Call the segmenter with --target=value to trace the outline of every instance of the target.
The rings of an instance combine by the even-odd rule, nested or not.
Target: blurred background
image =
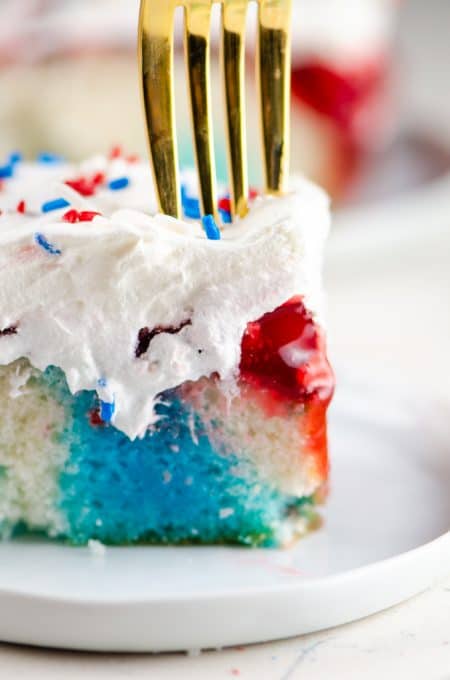
[[[293,109],[292,168],[313,178],[331,193],[336,217],[326,264],[332,352],[338,363],[351,353],[356,371],[360,365],[382,377],[387,373],[406,381],[418,391],[448,393],[450,317],[450,93],[448,88],[450,65],[450,1],[440,0],[293,0]],[[145,140],[135,53],[138,0],[0,0],[0,159],[19,149],[29,159],[46,150],[75,160],[122,145],[127,153],[145,153]],[[260,183],[259,136],[253,61],[254,31],[249,17],[247,98],[251,181]],[[182,163],[193,162],[182,54],[181,28],[178,24],[176,66],[177,120]],[[213,71],[216,148],[220,180],[227,181],[218,58],[218,18],[216,14],[213,29],[215,49]]]

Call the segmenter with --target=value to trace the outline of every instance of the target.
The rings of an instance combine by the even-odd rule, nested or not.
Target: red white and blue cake
[[[220,200],[222,224],[201,220],[192,175],[183,173],[184,220],[157,215],[148,166],[115,150],[109,158],[98,157],[74,167],[47,153],[31,164],[14,154],[0,168],[0,526],[2,537],[35,530],[81,545],[95,539],[107,544],[152,543],[239,543],[249,545],[284,545],[311,526],[314,504],[326,488],[328,474],[326,413],[333,389],[333,377],[326,357],[322,315],[321,258],[329,223],[328,199],[320,189],[303,179],[293,180],[291,193],[279,198],[253,196],[248,217],[230,224],[226,194]]]

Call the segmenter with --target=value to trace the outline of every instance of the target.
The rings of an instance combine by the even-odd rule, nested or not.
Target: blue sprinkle
[[[47,252],[52,255],[61,255],[61,250],[49,242],[47,240],[42,233],[36,233],[34,238],[36,243]]]
[[[14,165],[11,163],[1,166],[0,167],[0,179],[11,178],[13,175],[14,169]]]
[[[100,388],[101,387],[105,388],[107,385],[107,380],[105,378],[101,378],[98,380],[98,384]]]
[[[102,401],[100,403],[100,416],[102,420],[106,423],[110,423],[112,419],[115,412],[115,402],[110,403]]]
[[[128,177],[122,177],[110,181],[108,184],[109,189],[114,191],[123,189],[129,186],[130,181]]]
[[[184,216],[189,219],[200,219],[201,215],[200,206],[199,200],[193,197],[188,196],[186,189],[183,185],[181,189],[182,200],[182,204]]]
[[[61,197],[44,203],[41,207],[42,212],[46,213],[64,208],[71,204],[65,199]]]
[[[219,229],[212,215],[207,215],[202,218],[202,224],[208,239],[211,240],[221,240],[221,234]]]
[[[37,161],[44,164],[55,164],[62,163],[64,159],[60,156],[59,155],[48,152],[43,152],[37,155]]]
[[[10,154],[9,158],[9,162],[11,165],[15,165],[23,160],[23,156],[20,152],[16,151]]]
[[[232,220],[231,213],[225,210],[221,209],[219,209],[219,213],[224,224],[228,224],[232,223]]]

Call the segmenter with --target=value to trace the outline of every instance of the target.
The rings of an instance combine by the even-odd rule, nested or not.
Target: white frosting
[[[19,3],[23,14],[19,21],[11,22],[11,13],[20,14],[17,0],[9,0],[3,11],[7,17],[4,22],[0,21],[8,29],[0,32],[0,41],[13,44],[11,37],[15,29],[18,39],[25,38],[21,55],[26,58],[38,58],[67,49],[77,49],[82,45],[99,49],[128,47],[136,42],[139,0],[77,0],[58,1],[46,5],[44,14],[39,14],[35,0]],[[391,37],[395,12],[395,0],[293,0],[293,44],[294,58],[299,58],[304,54],[322,55],[334,59],[348,59],[375,53],[384,50]],[[249,20],[249,35],[254,39],[256,22],[256,7],[253,2]],[[181,20],[177,20],[177,37],[180,44],[182,32]],[[214,21],[213,35],[217,42],[219,19]]]
[[[293,192],[281,198],[266,198],[256,201],[246,218],[222,229],[222,241],[208,241],[200,224],[147,213],[155,210],[147,165],[95,159],[80,167],[18,164],[14,178],[6,181],[0,199],[0,330],[17,325],[17,333],[0,336],[0,366],[26,356],[38,370],[54,364],[64,370],[71,391],[97,390],[104,401],[115,401],[114,425],[132,438],[143,434],[154,417],[153,408],[157,395],[186,381],[217,373],[232,384],[240,359],[240,343],[247,323],[280,305],[295,294],[303,294],[307,307],[320,317],[322,299],[320,275],[322,251],[329,224],[328,200],[322,191],[303,179],[295,180]],[[111,177],[130,176],[130,187],[121,191],[100,190],[95,197],[85,199],[63,184],[61,180],[102,168]],[[66,209],[43,215],[39,208],[43,202],[65,195],[75,209],[97,210],[104,214],[89,222],[69,224],[60,219]],[[177,327],[187,321],[191,321],[176,334],[160,333],[154,337],[147,352],[139,358],[134,357],[138,333],[141,328]],[[36,233],[42,234],[61,254],[50,254],[35,242]],[[18,200],[26,200],[27,215],[15,211]]]

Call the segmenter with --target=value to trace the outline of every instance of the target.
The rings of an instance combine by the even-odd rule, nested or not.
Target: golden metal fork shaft
[[[197,0],[192,3],[188,3],[185,10],[186,15],[185,24],[185,48],[190,97],[193,134],[200,188],[200,197],[203,213],[217,216],[217,197],[215,177],[215,161],[212,131],[212,118],[210,88],[210,40],[211,0]]]
[[[181,213],[177,150],[173,101],[173,28],[175,7],[177,3],[173,0],[161,0],[157,3],[147,0],[142,0],[140,10],[138,55],[141,74],[142,93],[147,125],[151,162],[159,205],[162,212],[179,218]]]
[[[259,0],[259,33],[257,62],[262,124],[264,162],[266,181],[266,193],[277,194],[285,192],[289,169],[290,129],[290,120],[291,24],[291,0]]]
[[[244,60],[246,15],[249,0],[141,0],[139,27],[139,58],[143,98],[152,166],[160,209],[165,213],[177,217],[181,215],[179,178],[174,110],[173,41],[175,8],[181,4],[185,9],[185,44],[194,140],[203,214],[217,215],[217,207],[210,85],[210,30],[211,10],[214,2],[221,2],[223,23],[222,36],[224,87],[226,104],[232,214],[242,216],[247,212],[248,183],[246,165],[247,160],[245,118]],[[290,41],[291,0],[259,0],[258,74],[263,138],[263,150],[267,193],[284,192],[289,163]]]
[[[248,0],[224,0],[222,11],[222,68],[224,84],[227,124],[228,146],[228,162],[231,181],[231,209],[232,215],[245,216],[248,209],[248,192],[247,155],[245,118],[245,89],[244,85],[245,63],[244,59],[245,49],[245,34]]]

